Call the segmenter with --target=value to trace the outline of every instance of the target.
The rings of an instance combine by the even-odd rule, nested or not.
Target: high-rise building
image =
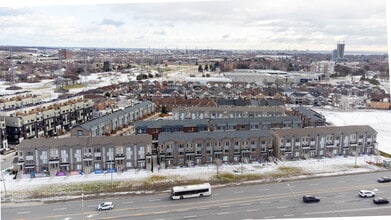
[[[344,57],[344,53],[345,45],[344,41],[341,41],[337,43],[337,49],[334,49],[332,52],[332,61],[339,62],[347,61],[346,57],[345,59]]]
[[[344,52],[345,44],[342,40],[341,42],[338,42],[337,45],[337,51],[338,59],[343,59],[344,57]]]

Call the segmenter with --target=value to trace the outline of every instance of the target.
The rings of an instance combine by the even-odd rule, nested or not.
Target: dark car
[[[376,197],[378,198],[374,198],[373,201],[375,204],[388,204],[389,202],[389,200],[383,197]]]
[[[312,195],[304,195],[303,198],[303,202],[307,203],[318,202],[320,201],[320,198],[318,196]]]
[[[380,179],[379,177],[377,181],[380,183],[391,182],[391,177],[380,177]]]

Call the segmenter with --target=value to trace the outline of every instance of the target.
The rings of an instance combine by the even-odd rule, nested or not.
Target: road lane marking
[[[231,212],[222,212],[218,213],[215,214],[219,215],[226,215],[230,213]]]
[[[260,189],[257,191],[267,191],[271,189],[269,189]]]
[[[130,204],[134,203],[134,201],[131,201],[127,202],[122,202],[122,204]]]
[[[290,217],[295,215],[293,214],[286,214],[282,216],[286,217]]]
[[[199,216],[195,215],[191,215],[193,216],[186,216],[182,217],[185,219],[196,218]]]
[[[247,212],[256,212],[260,209],[250,209],[252,210],[247,210]]]
[[[268,216],[264,217],[265,219],[274,218],[276,217],[274,216]]]
[[[271,203],[271,201],[268,201],[264,202],[260,202],[257,204],[267,204]]]
[[[368,208],[352,209],[338,210],[324,211],[320,212],[316,212],[304,213],[304,215],[309,215],[326,214],[332,213],[345,212],[350,212],[365,211],[369,210],[384,209],[389,209],[389,207],[374,207],[372,208]]]
[[[282,206],[278,207],[275,208],[279,209],[284,209],[289,207],[287,206]]]
[[[58,211],[68,209],[64,207],[65,208],[58,208],[52,210],[54,211]]]
[[[200,207],[196,210],[208,210],[210,208],[208,207]]]
[[[21,212],[17,212],[17,214],[30,214],[32,212],[30,211],[25,211]]]
[[[147,201],[151,202],[162,201],[160,200],[162,199],[152,199]]]

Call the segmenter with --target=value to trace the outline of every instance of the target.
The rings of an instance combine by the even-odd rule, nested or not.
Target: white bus
[[[209,183],[203,183],[205,184],[201,184],[182,186],[176,186],[172,188],[171,193],[171,199],[179,199],[197,197],[210,196],[211,194],[211,187]]]

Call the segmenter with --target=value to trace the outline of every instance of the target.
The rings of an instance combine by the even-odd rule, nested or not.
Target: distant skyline
[[[133,48],[207,49],[295,50],[330,51],[336,48],[337,42],[342,41],[346,43],[345,51],[388,52],[386,0],[316,0],[237,0],[193,1],[189,0],[167,1],[115,0],[43,1],[14,0],[0,2],[0,45],[23,46],[73,47]]]

